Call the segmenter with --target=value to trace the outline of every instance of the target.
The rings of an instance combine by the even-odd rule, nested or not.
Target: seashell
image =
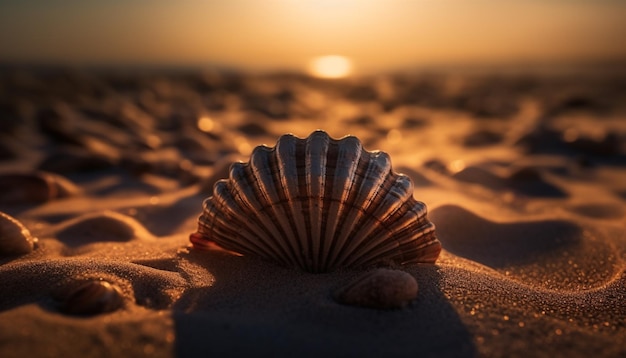
[[[357,306],[380,309],[386,309],[401,308],[406,306],[417,297],[418,290],[418,286],[417,282],[413,276],[403,271],[380,268],[372,271],[367,272],[337,291],[334,296],[336,301],[343,304]]]
[[[21,224],[18,220],[0,211],[0,255],[20,255],[29,253],[33,251],[36,239],[32,237],[28,229]]]
[[[92,280],[83,283],[70,292],[60,307],[63,312],[74,315],[95,315],[114,311],[122,307],[124,302],[123,295],[119,287],[108,282],[99,280]]]
[[[324,131],[317,131],[304,139],[288,134],[281,137],[275,147],[259,146],[254,150],[248,163],[237,162],[231,166],[229,178],[215,183],[213,195],[204,201],[197,232],[189,235],[194,248],[207,249],[214,243],[226,249],[246,255],[258,256],[288,266],[294,266],[310,272],[326,272],[341,268],[358,267],[381,263],[410,264],[435,262],[441,250],[441,246],[435,235],[435,227],[427,218],[426,205],[412,198],[413,184],[409,177],[392,171],[390,159],[386,153],[378,151],[367,152],[356,137],[348,136],[338,140],[332,139]]]
[[[0,188],[4,188],[0,193],[0,203],[7,204],[37,203],[41,203],[60,198],[64,198],[76,194],[80,190],[70,181],[63,176],[41,171],[31,173],[16,173],[0,175]]]

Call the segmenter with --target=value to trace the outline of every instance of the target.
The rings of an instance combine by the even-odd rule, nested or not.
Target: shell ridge
[[[384,239],[371,240],[361,247],[361,259],[371,256],[381,255],[391,247],[398,247],[407,243],[418,244],[420,239],[429,233],[426,229],[424,223],[420,221],[419,211],[417,212],[407,205],[405,208],[408,208],[398,221],[392,225],[386,226],[382,226],[382,231],[377,235]],[[353,260],[356,263],[358,259]]]
[[[259,256],[266,258],[267,257],[274,257],[269,255],[259,247],[259,252],[255,251],[256,246],[255,246],[250,242],[243,240],[237,240],[237,238],[242,238],[244,237],[234,230],[228,228],[227,221],[220,220],[220,224],[224,224],[215,227],[214,232],[215,237],[219,238],[221,243],[220,247],[238,252],[245,255],[255,253]],[[278,256],[278,261],[282,263],[282,258]]]
[[[384,181],[383,173],[390,169],[390,163],[385,161],[385,157],[375,156],[366,156],[367,159],[358,167],[365,169],[357,173],[355,180],[359,183],[353,197],[352,202],[358,202],[363,204],[353,207],[352,214],[347,217],[338,241],[337,249],[334,262],[334,265],[339,264],[346,252],[354,234],[360,230],[359,225],[366,216],[367,209],[371,203],[367,198],[375,195]]]
[[[306,163],[307,195],[310,214],[309,218],[311,231],[311,237],[310,247],[312,248],[313,266],[314,270],[319,267],[320,252],[322,237],[323,201],[325,190],[326,166],[327,154],[330,138],[323,132],[316,131],[308,137],[305,149]]]
[[[263,200],[259,202],[262,204],[261,212],[266,215],[273,237],[269,238],[278,242],[285,248],[292,258],[300,267],[302,264],[302,260],[298,252],[288,234],[285,230],[285,226],[289,226],[284,212],[282,212],[282,207],[280,197],[278,193],[280,191],[276,186],[276,180],[273,174],[277,172],[278,168],[275,159],[275,148],[263,147],[258,147],[262,150],[255,150],[251,157],[250,164],[250,174],[257,186],[255,187],[257,195]]]
[[[396,222],[388,227],[395,233],[400,232],[407,229],[410,224],[418,225],[421,229],[422,226],[430,224],[433,225],[430,221],[425,220],[426,214],[426,206],[422,203],[411,198],[406,204],[407,210],[405,214]]]
[[[363,200],[364,204],[362,206],[363,214],[356,226],[357,230],[362,231],[369,227],[362,225],[367,219],[373,215],[381,201],[384,200],[384,196],[389,192],[394,183],[394,178],[391,178],[392,170],[389,158],[386,154],[383,156],[376,157],[383,162],[374,161],[374,168],[368,168],[365,179],[371,179],[369,180],[364,180],[364,185],[370,185],[375,189],[367,191],[367,196]]]
[[[210,222],[212,218],[219,214],[212,205],[207,205],[206,202],[210,199],[207,199],[203,205],[203,213],[198,219],[198,230],[197,232],[201,235],[191,235],[190,240],[194,247],[203,248],[207,248],[210,241],[212,241],[207,237],[210,235],[213,224]]]
[[[351,248],[352,256],[355,257],[366,254],[372,247],[383,243],[389,240],[394,231],[394,227],[404,220],[406,221],[406,215],[410,208],[410,204],[411,192],[408,190],[413,186],[404,180],[400,179],[395,181],[394,185],[384,197],[383,201],[377,205],[376,210],[369,214],[368,220],[372,224],[366,234],[362,234],[362,240],[353,240]]]
[[[399,264],[414,263],[434,263],[441,250],[441,246],[434,233],[434,231],[430,231],[422,236],[430,238],[416,246],[412,240],[396,246],[389,246],[386,251],[382,251],[371,255],[368,260],[362,260],[358,265],[366,265],[374,263],[380,259],[380,257],[387,257],[392,261]]]
[[[384,261],[390,261],[399,264],[405,264],[409,263],[413,264],[422,263],[434,263],[441,250],[435,235],[430,234],[429,237],[432,237],[432,239],[422,244],[415,246],[413,242],[410,241],[403,244],[398,244],[394,246],[388,246],[386,250],[382,250],[369,254],[367,258],[364,257],[353,264],[358,265],[369,265],[378,262],[382,257]]]
[[[282,209],[291,231],[287,233],[294,248],[298,253],[301,258],[301,265],[306,266],[310,264],[305,246],[307,237],[305,225],[302,219],[303,215],[302,204],[299,191],[299,177],[297,163],[298,145],[299,139],[292,135],[284,135],[277,142],[274,152],[274,159],[277,165],[276,180],[280,182],[283,190],[278,191],[282,205]]]
[[[205,233],[211,233],[216,225],[217,220],[221,214],[219,210],[219,203],[216,203],[214,198],[216,198],[216,192],[218,192],[220,186],[224,186],[228,185],[226,181],[219,181],[214,185],[213,192],[213,196],[204,200],[203,205],[203,213],[199,219],[199,223],[202,228],[205,228]],[[207,236],[203,234],[202,238],[208,241],[212,241],[212,239]],[[202,246],[206,246],[206,243],[202,242]],[[196,238],[200,240],[200,237]]]
[[[351,208],[351,205],[347,205],[351,190],[355,181],[355,176],[360,158],[363,152],[362,146],[359,140],[353,136],[346,136],[338,140],[331,138],[327,154],[327,162],[326,183],[325,194],[323,202],[323,212],[324,218],[322,222],[322,244],[320,261],[322,270],[327,271],[329,263],[336,244],[336,238],[342,223],[340,219],[345,211],[346,207]]]
[[[336,178],[337,186],[341,188],[342,192],[336,191],[334,195],[336,210],[334,226],[332,231],[326,235],[330,238],[328,257],[326,267],[332,269],[337,256],[341,249],[345,245],[348,234],[352,231],[360,216],[361,211],[355,209],[354,203],[363,184],[365,169],[369,164],[369,157],[358,139],[352,136],[349,136],[342,139],[342,147],[344,151],[339,164],[341,175]]]
[[[293,258],[289,257],[289,251],[280,240],[275,240],[278,235],[273,221],[269,220],[265,212],[263,204],[256,199],[256,195],[258,190],[258,184],[255,179],[249,164],[241,165],[233,165],[231,168],[231,179],[233,189],[236,193],[236,195],[248,209],[248,213],[252,213],[251,217],[253,217],[257,220],[259,225],[267,234],[266,238],[269,244],[273,243],[280,248],[281,256],[286,257],[289,262],[293,264]]]
[[[300,224],[304,226],[304,234],[301,238],[302,243],[303,255],[307,263],[307,267],[313,267],[313,263],[314,259],[312,229],[311,224],[312,220],[311,215],[311,209],[308,196],[308,188],[306,161],[301,159],[306,157],[306,140],[302,139],[298,139],[296,145],[296,158],[298,158],[296,167],[298,186],[298,193],[297,200],[300,205],[300,215],[298,216]]]
[[[362,208],[354,207],[355,210],[362,212],[354,227],[353,231],[349,234],[348,239],[342,248],[337,260],[337,265],[342,265],[347,256],[352,254],[355,248],[359,246],[364,240],[368,240],[371,232],[378,225],[378,221],[371,218],[375,218],[374,213],[389,191],[395,182],[391,174],[391,164],[389,158],[386,154],[382,153],[384,155],[377,157],[383,161],[374,161],[373,169],[371,164],[368,170],[363,185],[372,187],[375,189],[368,191],[369,195],[364,199]]]
[[[241,202],[236,199],[226,181],[220,181],[215,185],[213,196],[205,201],[205,214],[201,217],[199,221],[203,228],[201,232],[207,241],[213,241],[220,244],[227,249],[234,249],[233,244],[241,249],[243,243],[246,249],[239,252],[244,253],[253,253],[257,250],[263,252],[264,256],[271,257],[270,251],[279,257],[282,262],[286,259],[283,255],[279,255],[275,248],[264,245],[260,246],[256,241],[249,238],[254,236],[254,226],[257,226],[255,222],[251,220],[247,220],[239,214],[243,212],[241,206]],[[228,230],[227,228],[235,222],[237,230]],[[263,230],[255,230],[258,236],[264,235]],[[215,237],[211,237],[206,233],[211,233]],[[210,221],[206,220],[209,216]],[[253,226],[252,230],[249,226]],[[243,240],[236,240],[240,238]]]
[[[375,242],[386,240],[389,235],[385,232],[394,232],[393,227],[403,220],[409,210],[414,207],[416,203],[412,196],[413,183],[409,177],[402,175],[396,175],[394,183],[381,202],[376,206],[375,211],[369,214],[368,220],[372,223],[371,230],[366,234],[369,238],[367,243],[359,242],[353,242],[353,248],[350,252],[366,252]]]
[[[284,256],[280,255],[277,246],[272,246],[270,240],[259,240],[259,238],[267,237],[267,233],[260,229],[254,220],[248,220],[245,216],[241,215],[242,211],[238,201],[233,195],[231,191],[224,188],[223,192],[219,194],[218,198],[222,198],[223,202],[223,208],[229,216],[227,217],[228,221],[222,221],[223,225],[218,226],[218,230],[232,233],[230,235],[222,234],[222,241],[237,244],[238,238],[241,239],[241,244],[246,244],[247,252],[254,254],[257,250],[262,252],[267,257],[272,257],[271,253],[280,257],[282,261],[289,262]],[[232,226],[236,224],[234,230],[225,231],[228,226]]]
[[[336,141],[331,140],[327,149],[326,168],[327,168],[324,179],[325,185],[325,194],[321,200],[322,208],[322,218],[320,232],[320,246],[318,256],[318,264],[315,271],[325,270],[328,251],[331,244],[332,237],[329,233],[336,219],[334,213],[336,204],[334,196],[337,189],[336,186],[338,159],[338,146]]]
[[[397,248],[405,246],[410,246],[416,250],[434,244],[439,244],[435,237],[429,239],[430,236],[434,236],[434,225],[430,222],[424,223],[419,220],[421,212],[416,212],[411,208],[403,218],[403,220],[396,225],[391,227],[386,227],[382,235],[388,238],[387,240],[377,241],[372,241],[363,249],[364,251],[360,256],[356,256],[349,264],[361,265],[366,263],[373,258],[386,256],[390,253],[398,252]]]

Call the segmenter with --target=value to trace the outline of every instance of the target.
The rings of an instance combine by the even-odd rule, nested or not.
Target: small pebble
[[[95,315],[115,311],[122,307],[124,302],[123,295],[119,287],[108,282],[104,281],[93,280],[84,283],[73,290],[64,301],[61,306],[61,311],[68,314],[75,315]]]
[[[336,292],[335,299],[342,304],[372,308],[377,309],[392,309],[404,307],[417,297],[418,290],[418,286],[417,282],[413,276],[403,271],[387,269],[382,268],[367,272]]]
[[[45,172],[40,171],[31,173],[17,173],[0,175],[0,188],[4,188],[0,193],[0,203],[7,204],[25,204],[42,203],[59,198],[63,198],[71,196],[79,192],[78,187],[70,181],[62,176]]]
[[[36,240],[31,234],[28,229],[21,224],[18,220],[0,211],[0,255],[4,256],[21,255],[29,253],[33,251]]]

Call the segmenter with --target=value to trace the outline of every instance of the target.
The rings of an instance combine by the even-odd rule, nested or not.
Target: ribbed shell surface
[[[229,178],[216,183],[212,196],[204,201],[202,214],[199,219],[198,232],[191,235],[191,241],[196,248],[206,248],[212,243],[245,255],[256,255],[285,265],[298,267],[311,272],[326,272],[341,268],[364,266],[382,262],[399,264],[434,263],[442,248],[435,234],[435,227],[427,218],[426,205],[413,199],[413,184],[409,177],[392,172],[389,156],[382,151],[367,152],[356,137],[348,136],[338,140],[332,139],[324,131],[317,131],[303,139],[288,134],[281,137],[275,147],[260,146],[255,148],[248,163],[235,163],[231,166]]]

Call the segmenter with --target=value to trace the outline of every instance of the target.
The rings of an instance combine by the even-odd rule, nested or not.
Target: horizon
[[[20,2],[0,2],[0,64],[42,64],[83,67],[121,67],[224,68],[251,72],[304,72],[314,58],[331,55],[345,57],[356,74],[387,72],[424,68],[529,67],[561,66],[565,64],[626,63],[626,48],[619,45],[626,30],[626,3],[617,1],[514,1],[502,3],[491,0],[482,0],[468,4],[458,0],[381,1],[371,0],[316,1],[276,0],[261,3],[247,0],[235,0],[227,2],[185,0],[174,4],[158,1],[135,0],[126,2],[84,3],[72,0],[49,2],[31,0]]]

